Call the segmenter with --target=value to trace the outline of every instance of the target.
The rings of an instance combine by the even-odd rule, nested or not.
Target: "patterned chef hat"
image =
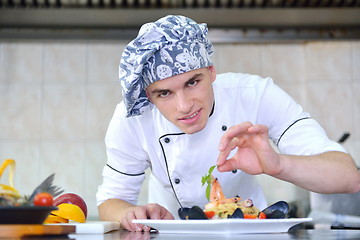
[[[176,16],[170,15],[160,19],[155,22],[144,24],[140,29],[138,36],[127,45],[122,55],[119,67],[119,76],[121,83],[125,105],[127,110],[127,117],[140,115],[146,111],[151,110],[152,106],[145,92],[146,87],[152,83],[172,76],[212,65],[211,56],[213,52],[211,43],[206,36],[208,31],[206,24],[198,24],[193,20],[183,16]]]

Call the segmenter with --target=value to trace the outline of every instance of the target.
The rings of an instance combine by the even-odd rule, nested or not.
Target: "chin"
[[[187,134],[193,134],[199,132],[205,128],[205,124],[204,126],[194,126],[183,128],[181,128],[182,131]]]

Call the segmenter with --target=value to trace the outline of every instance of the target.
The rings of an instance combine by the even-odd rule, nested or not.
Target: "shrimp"
[[[211,183],[210,200],[210,202],[212,202],[220,200],[225,199],[222,188],[217,178],[215,178],[211,175],[212,180]]]
[[[221,204],[232,203],[238,203],[236,202],[240,201],[240,197],[237,196],[232,198],[225,198],[222,188],[217,178],[215,178],[211,175],[212,180],[211,185],[210,197],[210,201],[209,203],[205,205],[205,209],[208,209],[213,208]]]

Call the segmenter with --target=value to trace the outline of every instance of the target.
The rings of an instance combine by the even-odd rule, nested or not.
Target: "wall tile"
[[[3,71],[1,73],[0,82],[8,82],[10,81],[14,83],[41,83],[42,79],[43,61],[43,45],[40,43],[8,43],[4,42],[6,43],[2,43],[1,63]]]
[[[56,86],[43,86],[43,107],[41,119],[41,137],[47,139],[83,139],[85,132],[85,87],[82,85],[79,86],[75,85],[69,85],[67,86],[60,85]]]
[[[237,72],[261,75],[261,45],[253,44],[236,44],[222,45],[220,44],[215,46],[215,51],[217,51],[217,65],[215,65],[218,73],[231,72]]]
[[[71,141],[49,140],[45,140],[40,143],[40,176],[41,180],[45,179],[45,178],[55,172],[55,177],[54,184],[61,187],[65,192],[73,192],[82,195],[84,194],[85,180],[84,176],[85,171],[84,156],[84,145],[83,141]]]
[[[334,41],[336,42],[312,42],[308,43],[305,47],[306,51],[306,56],[305,56],[307,79],[308,80],[319,82],[339,81],[343,82],[347,82],[351,81],[351,43],[346,41],[340,42]]]
[[[84,190],[84,194],[83,199],[87,202],[89,214],[89,216],[96,217],[98,216],[96,201],[96,194],[99,186],[102,182],[102,171],[107,161],[106,154],[105,145],[104,140],[100,140],[96,141],[88,141],[85,143],[84,160],[85,158],[84,165],[85,163],[84,174],[85,174],[84,178],[85,182]]]
[[[103,139],[116,106],[121,100],[121,88],[118,82],[106,84],[89,84],[86,88],[86,139]]]
[[[118,72],[118,68],[120,60],[121,55],[125,46],[123,44],[115,43],[106,44],[96,43],[89,43],[87,47],[88,57],[87,56],[88,62],[88,67],[89,71],[87,72],[88,76],[88,82],[119,82],[118,77],[119,76]]]
[[[322,125],[328,134],[331,139],[336,140],[342,136],[344,132],[354,132],[353,119],[352,117],[353,113],[353,100],[352,89],[346,85],[339,83],[330,83],[324,84],[312,83],[308,85],[307,94],[307,98],[309,110],[310,114]]]
[[[357,81],[351,85],[353,90],[353,94],[354,104],[351,114],[349,117],[353,116],[355,125],[355,129],[352,136],[356,142],[360,142],[360,93],[360,81]],[[359,147],[359,151],[360,153],[360,149]]]
[[[276,84],[280,87],[287,93],[299,104],[303,107],[304,111],[307,111],[306,90],[307,88],[305,84],[301,84],[289,83],[279,82],[279,83],[275,81]]]
[[[5,71],[4,64],[5,64],[4,60],[4,56],[3,52],[5,51],[3,51],[5,44],[5,42],[0,42],[0,83],[2,83],[6,81],[7,81],[6,73],[7,74]]]
[[[360,42],[352,42],[352,75],[353,79],[357,82],[360,82]]]
[[[37,140],[33,141],[29,140],[4,140],[0,142],[0,164],[6,159],[10,158],[16,160],[16,168],[14,178],[14,185],[17,190],[22,194],[29,194],[40,184],[39,173],[39,141]],[[1,179],[1,184],[8,184],[8,173],[9,169],[7,169]]]
[[[0,92],[2,100],[0,102],[0,139],[16,139],[39,138],[40,128],[41,102],[41,88],[37,86],[18,85],[8,84],[6,85],[0,85]]]
[[[85,82],[86,78],[86,45],[83,43],[73,43],[47,43],[44,47],[44,83],[59,83],[64,84],[70,82]]]
[[[267,76],[273,78],[277,82],[300,83],[304,82],[305,78],[305,55],[304,48],[302,44],[267,44],[263,46],[262,61],[262,75]]]

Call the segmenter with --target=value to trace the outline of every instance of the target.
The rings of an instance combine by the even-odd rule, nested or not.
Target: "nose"
[[[187,113],[191,112],[191,111],[193,104],[192,98],[188,95],[183,92],[177,94],[177,109],[178,111],[183,113]]]

